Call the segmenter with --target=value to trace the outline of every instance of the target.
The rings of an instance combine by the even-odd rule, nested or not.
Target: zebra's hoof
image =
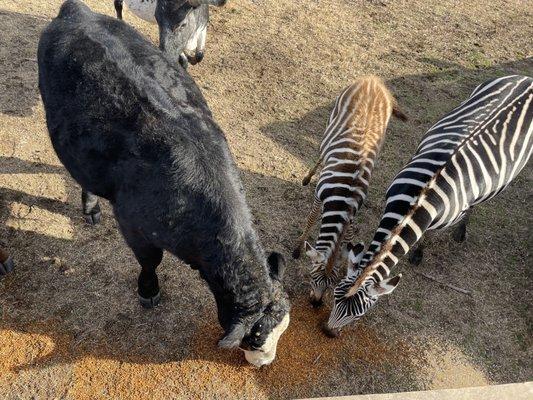
[[[459,228],[455,230],[454,230],[452,234],[452,236],[453,240],[459,243],[461,243],[465,241],[466,239],[466,229],[463,229]]]
[[[84,218],[87,224],[92,225],[96,225],[100,223],[101,222],[102,214],[99,210],[98,212],[94,213],[84,214]]]
[[[3,275],[5,275],[13,271],[15,266],[12,257],[8,257],[8,259],[2,263],[0,263],[0,276]]]
[[[147,309],[151,309],[158,305],[160,301],[161,296],[159,291],[157,294],[149,298],[145,298],[139,295],[139,301],[142,307],[146,308]]]

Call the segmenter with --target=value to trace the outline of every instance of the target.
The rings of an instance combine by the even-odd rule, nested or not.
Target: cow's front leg
[[[139,245],[131,247],[141,267],[141,271],[138,278],[138,293],[140,304],[146,308],[154,308],[160,301],[160,291],[156,269],[163,257],[163,251],[160,249],[150,245]]]
[[[0,276],[7,274],[12,271],[13,271],[14,267],[14,263],[12,257],[10,257],[8,253],[1,248],[0,249]]]
[[[82,202],[83,214],[87,223],[91,225],[97,225],[101,220],[101,210],[99,205],[99,201],[97,196],[89,192],[82,189]]]

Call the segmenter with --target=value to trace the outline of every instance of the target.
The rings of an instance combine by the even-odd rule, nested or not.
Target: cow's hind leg
[[[122,10],[123,12],[123,0],[116,0],[114,1],[114,5],[116,12],[117,18],[121,20],[123,19]]]
[[[7,274],[13,270],[14,268],[14,264],[13,259],[9,256],[10,255],[1,248],[0,249],[0,276]]]
[[[89,192],[82,189],[82,202],[83,214],[87,223],[93,225],[98,224],[101,220],[101,211],[98,198],[97,196]]]

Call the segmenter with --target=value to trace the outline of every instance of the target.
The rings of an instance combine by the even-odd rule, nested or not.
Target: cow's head
[[[203,59],[208,19],[208,5],[223,6],[227,0],[159,0],[156,9],[155,16],[159,26],[160,40],[160,48],[167,53],[170,57],[179,62],[185,67],[188,62],[195,64]]]
[[[247,312],[245,317],[239,319],[226,329],[226,333],[219,343],[221,348],[239,348],[244,351],[246,360],[257,367],[270,364],[275,359],[278,340],[287,328],[290,320],[289,313],[290,308],[288,297],[283,288],[281,281],[284,273],[285,265],[283,257],[277,253],[271,253],[267,260],[272,287],[267,301],[257,307],[251,307],[252,312]]]

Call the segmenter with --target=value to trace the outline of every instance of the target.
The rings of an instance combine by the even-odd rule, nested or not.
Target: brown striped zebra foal
[[[337,98],[321,143],[319,159],[302,182],[304,186],[308,184],[319,167],[323,165],[315,191],[313,204],[304,229],[293,252],[293,258],[299,258],[303,246],[312,263],[310,300],[314,307],[321,305],[324,291],[338,280],[340,266],[347,253],[345,243],[350,243],[354,238],[353,219],[366,197],[370,178],[375,162],[384,139],[386,130],[391,114],[405,121],[405,115],[400,111],[394,98],[381,79],[375,76],[367,76],[358,79],[355,83],[345,89]],[[322,219],[319,234],[314,247],[306,241],[320,214]]]

